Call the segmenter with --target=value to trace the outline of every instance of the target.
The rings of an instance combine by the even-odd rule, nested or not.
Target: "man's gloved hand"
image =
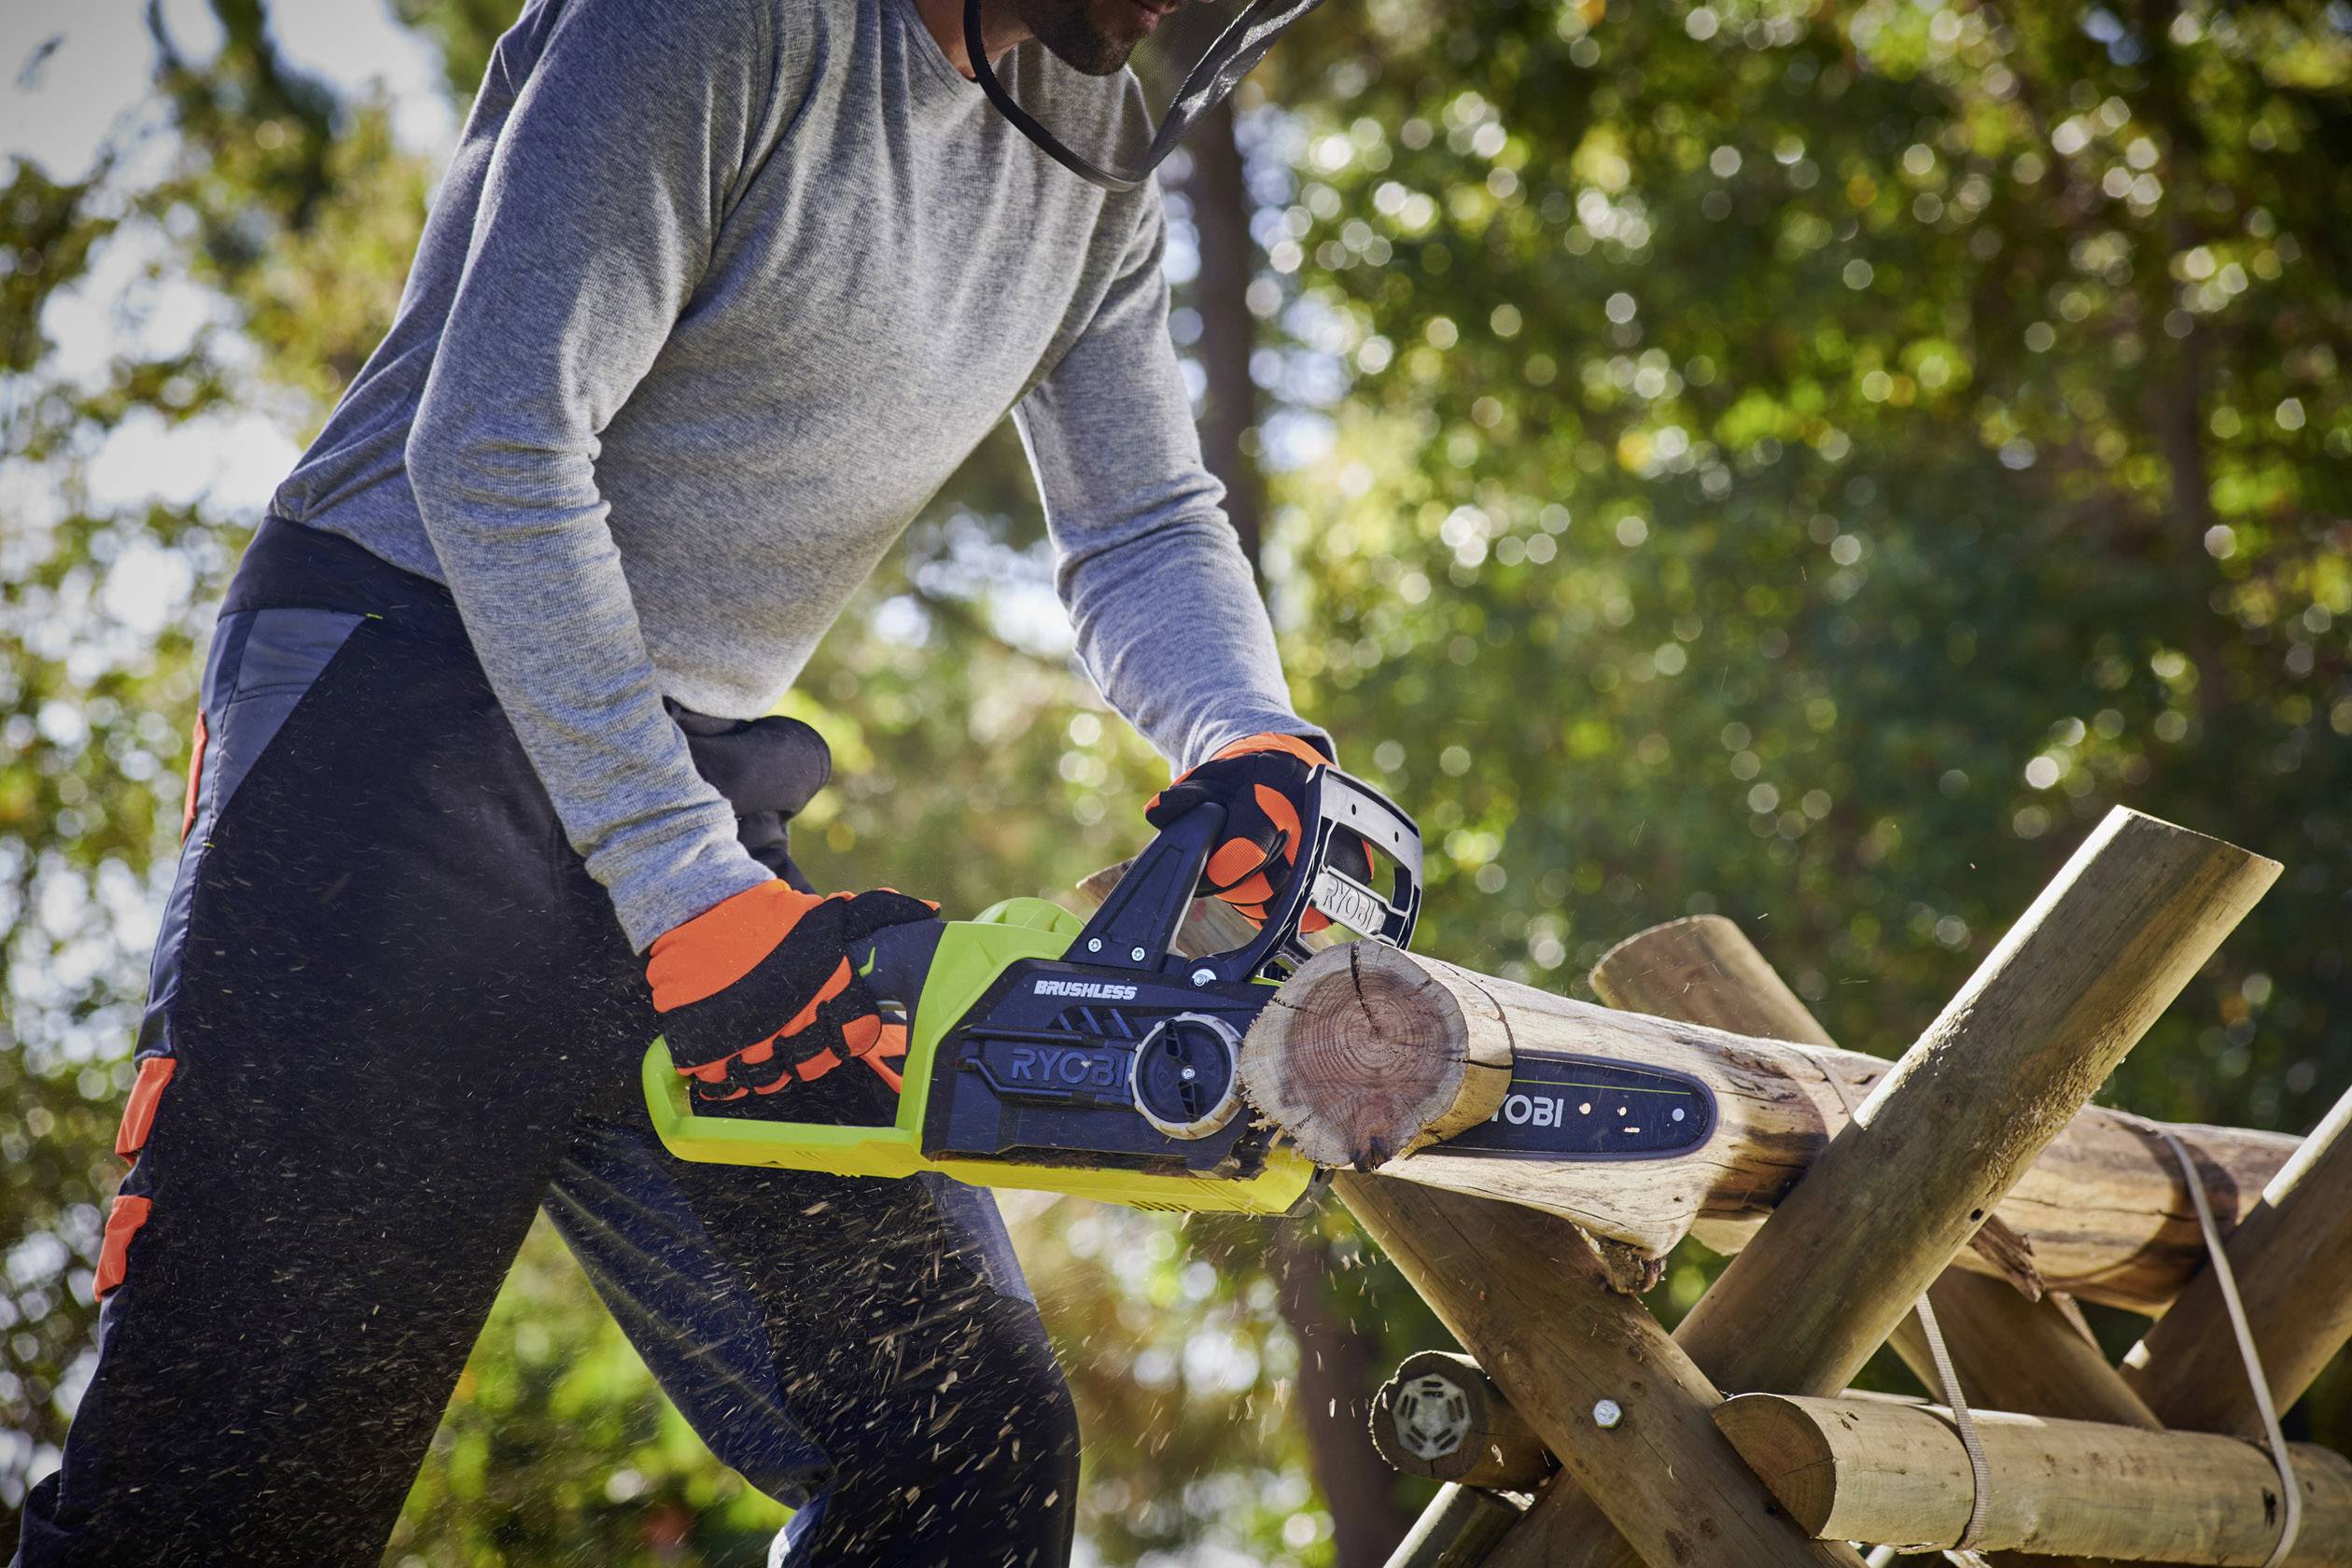
[[[881,1017],[876,998],[847,959],[848,947],[885,927],[932,918],[936,905],[889,889],[819,898],[777,879],[735,895],[656,939],[649,952],[648,976],[672,1058],[699,1100],[722,1102],[775,1093],[795,1082],[814,1080],[851,1058],[861,1059],[895,1091],[900,1078],[887,1059],[904,1056],[906,1029]]]
[[[1200,805],[1211,801],[1226,807],[1224,835],[1204,866],[1201,890],[1229,903],[1254,926],[1263,926],[1271,902],[1285,883],[1300,854],[1307,784],[1314,768],[1333,761],[1315,743],[1299,735],[1267,733],[1235,741],[1148,801],[1144,812],[1149,824],[1163,830]],[[1372,872],[1364,841],[1351,833],[1341,833],[1331,862],[1342,872],[1367,881]],[[1321,931],[1331,922],[1311,909],[1301,921],[1302,932]]]

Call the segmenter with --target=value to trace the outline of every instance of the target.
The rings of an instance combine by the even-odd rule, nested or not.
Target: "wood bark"
[[[1974,1418],[1993,1478],[1979,1548],[2192,1564],[2261,1564],[2276,1542],[2281,1509],[2276,1471],[2261,1449],[2233,1438],[1978,1411]],[[1975,1480],[1950,1411],[1939,1407],[1874,1397],[1815,1398],[1751,1393],[1731,1398],[1715,1415],[1718,1425],[1800,1527],[1826,1538],[1939,1548],[1956,1545],[1970,1518]],[[2352,1560],[2352,1463],[2324,1448],[2292,1445],[2304,1516],[2289,1563],[2301,1568],[2336,1568]]]
[[[1660,1568],[1754,1568],[1859,1563],[1850,1547],[1811,1539],[1794,1526],[1714,1425],[1711,1413],[1722,1396],[1641,1304],[1612,1290],[1585,1238],[1568,1224],[1507,1205],[1370,1175],[1340,1172],[1333,1183],[1340,1197],[1462,1342],[1481,1349],[1480,1364],[1544,1439],[1643,1561]],[[1595,1424],[1594,1408],[1605,1397],[1622,1412],[1614,1428]]]
[[[2282,1413],[2302,1395],[2352,1334],[2352,1093],[2347,1093],[2303,1143],[2238,1226],[2226,1249],[2275,1406]],[[2253,1436],[2261,1431],[2252,1394],[2215,1280],[2209,1271],[2198,1277],[2125,1358],[2122,1374],[2169,1425]]]
[[[1556,1467],[1542,1439],[1470,1356],[1429,1350],[1407,1357],[1373,1399],[1370,1425],[1373,1443],[1382,1458],[1400,1472],[1482,1489],[1530,1491],[1548,1479]]]
[[[1659,1161],[1574,1163],[1451,1155],[1441,1142],[1380,1165],[1381,1174],[1546,1210],[1659,1257],[1688,1232],[1721,1253],[1742,1250],[1845,1122],[1846,1111],[1826,1075],[1837,1072],[1857,1106],[1886,1074],[1889,1062],[1856,1053],[1808,1047],[1606,1009],[1388,948],[1361,945],[1318,953],[1286,986],[1244,1044],[1243,1083],[1253,1103],[1324,1164],[1347,1165],[1348,1141],[1369,1127],[1379,1141],[1410,1146],[1407,1107],[1437,1105],[1469,1122],[1501,1072],[1474,1086],[1469,1064],[1503,1038],[1513,1051],[1597,1056],[1684,1073],[1706,1082],[1715,1098],[1719,1126],[1709,1145],[1685,1157]],[[2030,1245],[2033,1268],[2050,1286],[2118,1306],[2158,1312],[2201,1266],[2203,1246],[2177,1168],[2159,1139],[2135,1119],[2093,1107],[2081,1112],[1997,1205],[1998,1215]],[[2293,1153],[2294,1139],[2232,1128],[2182,1127],[2176,1129],[2198,1159],[2218,1215],[2231,1225]],[[1319,1045],[1312,1073],[1291,1073],[1310,1007]],[[1490,1001],[1501,1015],[1475,1041],[1468,1029]],[[1956,1260],[1970,1269],[2005,1273],[2002,1264],[1975,1253]],[[1442,1041],[1438,1047],[1407,1054],[1382,1041]]]
[[[2276,862],[2135,813],[2111,812],[1878,1089],[1774,1215],[1760,1240],[1733,1261],[1676,1332],[1676,1343],[1724,1386],[1825,1395],[1841,1390],[1971,1233],[2278,874]],[[1600,1531],[1593,1499],[1553,1485],[1490,1560],[1496,1565],[1623,1563],[1626,1545]]]

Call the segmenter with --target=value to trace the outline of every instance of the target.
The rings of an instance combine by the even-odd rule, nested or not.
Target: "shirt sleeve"
[[[594,471],[601,434],[654,360],[707,268],[719,221],[772,81],[768,13],[741,0],[573,0],[540,13],[548,33],[492,150],[467,259],[405,452],[410,480],[426,530],[490,683],[590,872],[609,889],[627,936],[640,951],[665,931],[770,875],[736,844],[732,809],[694,771],[683,736],[666,712]]]
[[[1205,468],[1183,372],[1168,330],[1169,289],[1162,270],[1166,221],[1155,187],[1147,187],[1137,226],[1113,283],[1085,333],[1015,411],[1058,557],[1056,585],[1075,623],[1079,655],[1109,702],[1183,772],[1238,738],[1267,731],[1309,735],[1329,750],[1330,742],[1293,710],[1264,601],[1223,505],[1224,487]]]

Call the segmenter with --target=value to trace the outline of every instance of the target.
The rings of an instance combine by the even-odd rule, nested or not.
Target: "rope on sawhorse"
[[[2169,1127],[2139,1117],[2134,1119],[2163,1141],[2177,1162],[2197,1216],[2216,1283],[2229,1318],[2264,1433],[2263,1444],[2278,1475],[2282,1490],[2282,1515],[2278,1536],[2262,1568],[2281,1568],[2297,1540],[2302,1519],[2301,1493],[2275,1404],[2204,1182],[2191,1155]]]

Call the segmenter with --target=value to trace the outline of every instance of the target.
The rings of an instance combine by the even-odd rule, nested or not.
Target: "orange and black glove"
[[[1270,905],[1286,882],[1301,850],[1307,786],[1314,768],[1333,761],[1314,741],[1295,735],[1267,733],[1233,742],[1148,801],[1144,814],[1151,826],[1165,829],[1203,803],[1221,804],[1226,811],[1222,838],[1205,863],[1200,891],[1229,903],[1254,926],[1263,926]],[[1367,881],[1372,870],[1363,839],[1345,832],[1334,850],[1332,863],[1342,872]],[[1321,931],[1330,922],[1311,909],[1301,922],[1301,931]]]
[[[650,950],[647,974],[672,1058],[700,1101],[723,1102],[773,1094],[794,1083],[813,1081],[852,1058],[863,1061],[895,1092],[902,1085],[891,1060],[905,1055],[905,1027],[882,1018],[876,998],[847,957],[850,945],[887,927],[934,917],[936,905],[889,889],[820,897],[777,879],[740,892],[658,938]]]

